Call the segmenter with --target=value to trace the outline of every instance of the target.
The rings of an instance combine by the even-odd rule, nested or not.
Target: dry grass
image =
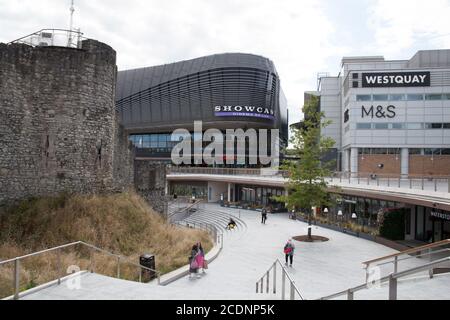
[[[162,217],[152,211],[142,198],[132,192],[108,196],[74,196],[62,195],[56,198],[46,198],[29,200],[0,214],[0,259],[6,259],[80,240],[109,251],[129,257],[131,261],[138,262],[139,254],[150,253],[156,255],[156,268],[163,273],[169,272],[187,264],[187,258],[194,243],[200,240],[206,250],[210,250],[213,244],[207,232],[176,227],[167,224]],[[57,277],[58,272],[56,254],[49,253],[41,256],[24,260],[20,270],[22,290],[53,280]],[[64,273],[69,266],[76,265],[85,271],[89,266],[89,256],[86,249],[73,248],[64,250],[61,258]],[[107,275],[116,275],[117,262],[114,258],[99,254],[95,255],[95,272]],[[0,267],[0,298],[12,293],[13,264]],[[122,279],[137,280],[139,270],[126,264],[121,264]]]

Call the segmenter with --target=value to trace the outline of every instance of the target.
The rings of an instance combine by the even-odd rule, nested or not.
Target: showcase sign
[[[383,87],[429,87],[431,84],[431,77],[430,72],[391,72],[387,73],[362,73],[362,88]]]
[[[268,108],[251,106],[216,106],[214,109],[216,117],[251,117],[265,119],[274,120],[275,116],[274,111]]]

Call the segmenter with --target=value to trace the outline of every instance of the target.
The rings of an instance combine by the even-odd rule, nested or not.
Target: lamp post
[[[339,210],[338,213],[338,217],[339,227],[341,227],[342,218],[343,214],[342,210]]]

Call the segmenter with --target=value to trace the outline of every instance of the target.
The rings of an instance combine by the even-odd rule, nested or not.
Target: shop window
[[[422,155],[423,151],[422,153],[423,149],[412,148],[410,149],[409,150],[409,155]]]
[[[386,148],[373,148],[372,150],[372,154],[380,155],[384,155],[388,154],[388,149]]]
[[[424,154],[427,155],[440,155],[441,153],[441,149],[424,149]]]

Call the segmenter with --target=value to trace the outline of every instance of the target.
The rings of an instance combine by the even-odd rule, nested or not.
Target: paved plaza
[[[82,290],[68,290],[65,285],[51,287],[26,296],[25,299],[189,299],[197,300],[210,299],[279,299],[280,295],[275,296],[255,293],[256,281],[266,272],[276,259],[284,260],[283,248],[286,241],[291,237],[307,233],[307,224],[289,219],[287,214],[270,214],[266,225],[261,224],[259,212],[226,208],[222,208],[216,205],[206,205],[211,209],[221,212],[225,215],[234,215],[242,219],[246,226],[237,231],[225,232],[224,247],[218,258],[211,263],[206,275],[202,275],[198,280],[185,277],[161,288],[153,284],[141,284],[109,278],[93,274],[82,274]],[[287,268],[305,299],[315,299],[341,291],[365,283],[365,272],[361,262],[397,252],[392,249],[376,243],[349,235],[314,226],[313,234],[329,237],[330,241],[323,243],[305,243],[295,242],[296,248],[293,268]],[[450,277],[446,275],[438,276],[431,280],[426,279],[425,274],[419,274],[413,279],[406,279],[399,282],[398,299],[447,299],[450,286]],[[380,287],[355,293],[355,299],[387,299],[388,291],[386,285]],[[421,263],[414,258],[403,263],[401,267],[409,267]]]

